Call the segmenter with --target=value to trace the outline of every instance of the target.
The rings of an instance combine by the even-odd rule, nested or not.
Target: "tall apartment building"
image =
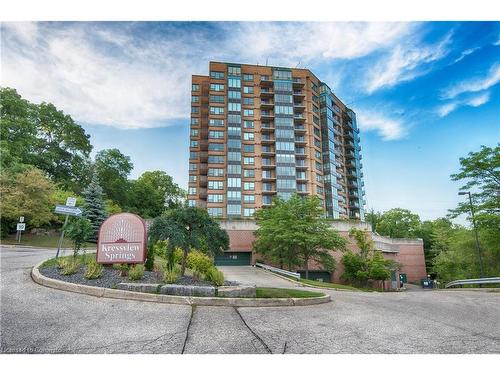
[[[327,216],[333,218],[351,218],[364,220],[364,195],[359,133],[356,122],[356,115],[339,100],[326,84],[322,82],[308,69],[299,69],[216,62],[209,62],[209,76],[192,75],[192,84],[188,204],[207,208],[211,216],[226,218],[251,218],[257,209],[270,205],[274,196],[286,198],[294,194],[315,194],[320,198]]]

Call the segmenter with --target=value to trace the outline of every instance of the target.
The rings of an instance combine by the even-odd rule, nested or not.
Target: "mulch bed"
[[[71,283],[100,287],[111,288],[115,288],[118,283],[136,283],[159,284],[164,284],[163,280],[163,276],[161,272],[151,271],[145,271],[142,279],[133,281],[126,277],[120,276],[120,271],[107,266],[104,267],[101,277],[97,279],[89,280],[84,277],[85,271],[85,267],[81,266],[76,274],[68,275],[61,275],[59,270],[56,266],[40,267],[40,273],[47,277]],[[213,286],[210,282],[203,280],[196,280],[189,276],[183,276],[178,278],[175,284],[182,285],[205,286]],[[238,285],[238,283],[230,281],[225,281],[224,285],[230,286],[234,285]]]

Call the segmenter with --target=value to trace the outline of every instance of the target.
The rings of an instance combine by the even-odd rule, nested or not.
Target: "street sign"
[[[22,223],[24,222],[24,216],[22,216],[19,218],[19,222]]]
[[[73,207],[65,205],[56,205],[55,212],[55,213],[73,216],[79,216],[81,215],[83,211],[78,207]]]
[[[72,197],[68,197],[66,201],[66,206],[73,207],[76,205],[76,198]]]
[[[18,223],[17,226],[17,231],[24,231],[25,229],[26,224],[24,223]]]

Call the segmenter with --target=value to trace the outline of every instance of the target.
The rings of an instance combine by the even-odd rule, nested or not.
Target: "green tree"
[[[181,275],[184,275],[186,266],[187,257],[190,251],[194,249],[201,251],[207,255],[214,256],[227,249],[229,245],[229,238],[225,230],[221,229],[218,223],[210,217],[205,209],[194,207],[187,207],[183,206],[168,210],[161,216],[154,219],[149,229],[149,240],[148,245],[151,252],[154,245],[157,241],[164,240],[168,240],[169,248],[172,252],[176,247],[182,249],[183,255],[181,265]]]
[[[45,177],[42,171],[32,167],[26,169],[18,173],[8,171],[3,171],[0,175],[0,190],[1,202],[2,224],[2,230],[12,228],[18,220],[20,216],[24,216],[27,226],[32,227],[37,227],[48,224],[54,219],[53,211],[54,210],[52,197],[56,187],[50,180]]]
[[[416,238],[418,235],[420,227],[420,221],[419,216],[406,209],[395,208],[383,213],[377,223],[375,230],[381,235],[388,236],[392,238]]]
[[[103,192],[96,175],[94,175],[89,185],[83,192],[84,199],[83,210],[83,217],[89,220],[91,224],[92,231],[88,240],[91,241],[96,242],[100,226],[107,216],[106,210],[106,206],[104,201]]]
[[[95,158],[94,170],[98,178],[106,197],[110,199],[122,207],[127,207],[129,203],[129,194],[130,184],[127,178],[133,168],[133,165],[129,157],[124,155],[117,149],[106,149],[98,152]]]
[[[2,161],[2,166],[7,167],[13,163],[19,163],[32,165],[45,172],[55,182],[61,185],[63,189],[79,192],[88,182],[88,173],[90,165],[89,157],[92,147],[89,140],[90,136],[86,134],[82,127],[74,122],[70,116],[65,114],[50,103],[33,104],[24,99],[12,88],[0,88],[0,96],[1,124],[0,137],[2,141],[0,145],[2,153],[8,157]]]
[[[185,192],[173,181],[172,177],[161,171],[146,171],[135,181],[132,182],[132,191],[133,201],[131,202],[132,210],[140,216],[144,218],[153,218],[159,216],[164,212],[166,208],[172,208],[180,205],[180,199],[185,196]]]
[[[315,261],[322,264],[324,268],[333,272],[335,268],[335,261],[329,250],[343,249],[347,241],[337,233],[331,226],[329,221],[324,217],[322,208],[319,203],[319,198],[315,196],[301,197],[295,194],[286,201],[276,198],[271,207],[258,212],[256,216],[259,228],[256,232],[256,242],[255,249],[276,258],[282,259],[287,264],[300,264],[304,267],[306,278],[309,278],[309,261]]]
[[[67,237],[71,239],[74,245],[74,256],[77,256],[80,251],[84,246],[85,242],[91,238],[93,232],[92,223],[87,219],[83,217],[72,217],[65,228],[65,232]]]
[[[365,214],[365,220],[372,225],[372,229],[375,230],[378,223],[379,222],[382,215],[380,212],[375,212],[372,208],[370,211]]]

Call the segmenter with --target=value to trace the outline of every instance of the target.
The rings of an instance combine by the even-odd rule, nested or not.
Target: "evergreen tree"
[[[85,201],[83,209],[83,217],[91,221],[92,227],[92,233],[90,237],[91,242],[97,242],[98,231],[101,224],[106,218],[107,216],[105,209],[105,203],[103,195],[103,190],[99,184],[98,180],[97,175],[94,174],[91,182],[88,186],[83,192],[83,194]]]

